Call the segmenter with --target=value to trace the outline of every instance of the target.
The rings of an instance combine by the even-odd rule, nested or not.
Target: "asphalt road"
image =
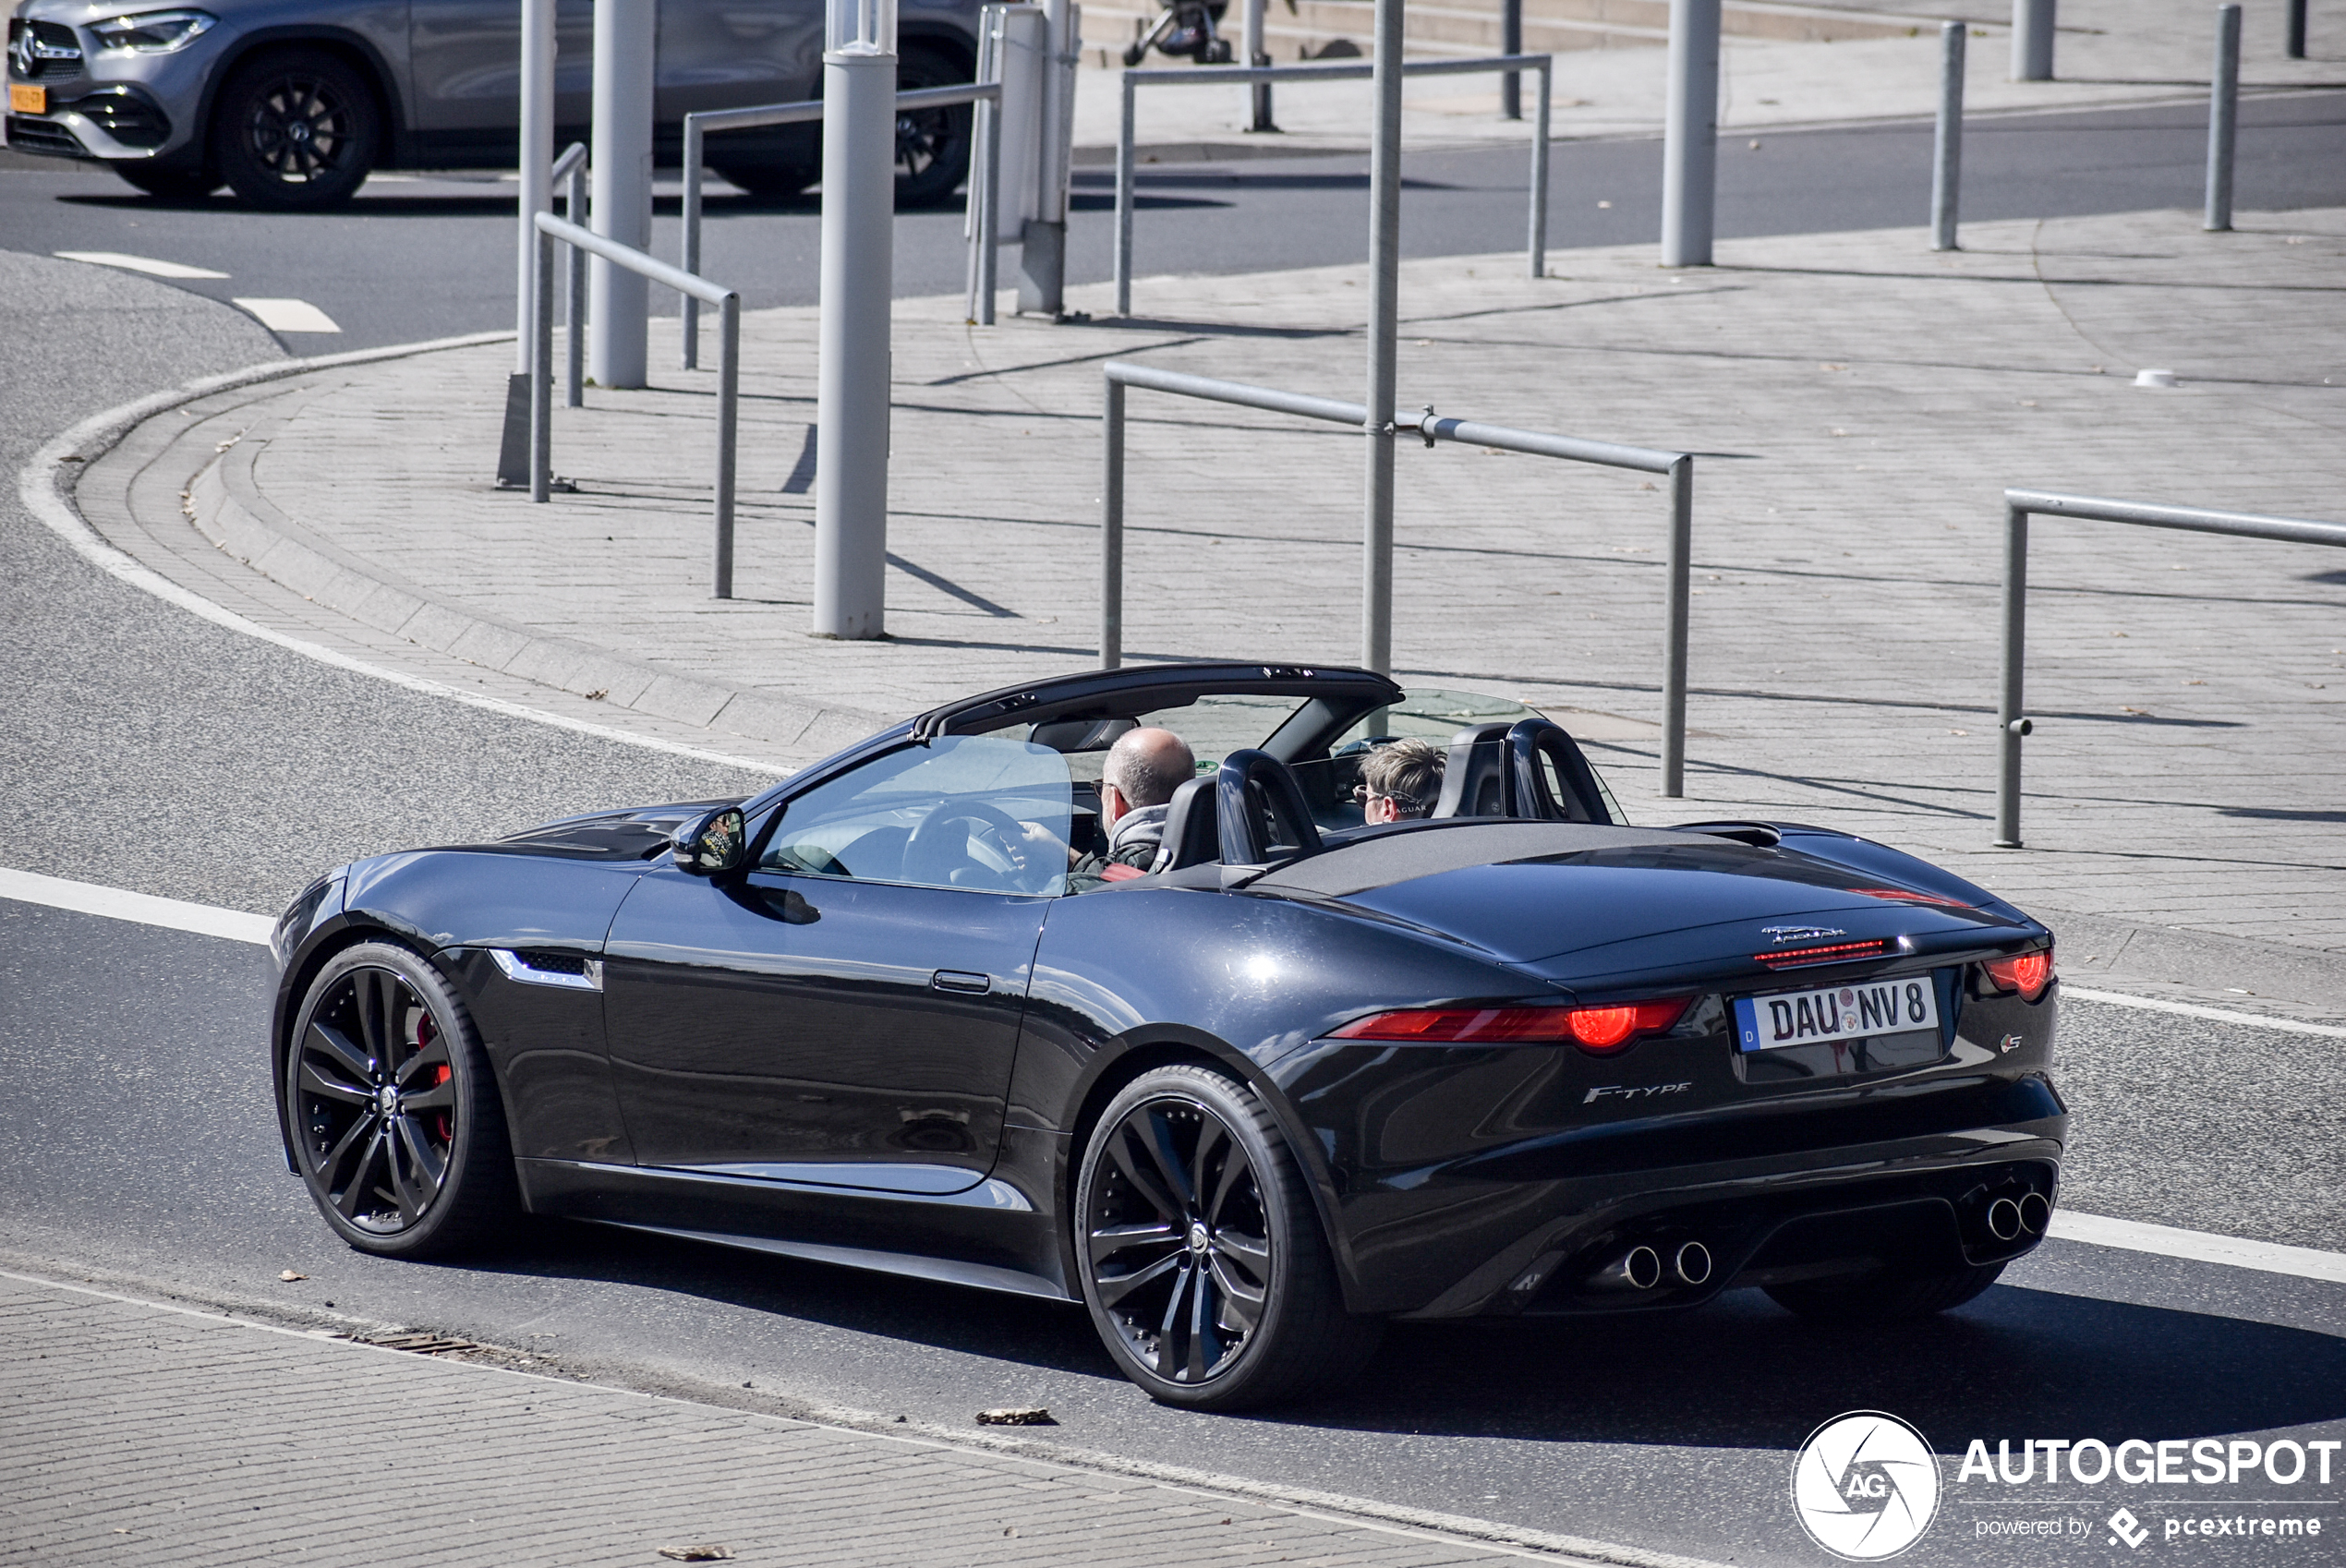
[[[613,1232],[533,1226],[502,1256],[457,1267],[382,1263],[333,1243],[283,1166],[271,1125],[260,1030],[271,981],[259,948],[0,900],[0,1248],[165,1291],[415,1324],[547,1353],[575,1372],[709,1398],[847,1407],[962,1429],[978,1407],[1042,1402],[1060,1419],[1046,1441],[1742,1562],[1817,1562],[1782,1502],[1788,1453],[1819,1421],[1853,1407],[1895,1411],[1953,1453],[1975,1438],[2346,1437],[2346,1286],[2053,1242],[1976,1304],[1942,1321],[1903,1330],[1802,1324],[1750,1295],[1669,1321],[1398,1329],[1358,1391],[1317,1407],[1240,1419],[1159,1410],[1118,1377],[1075,1310]],[[373,849],[460,838],[610,802],[698,796],[751,787],[727,770],[465,708],[312,664],[190,618],[89,569],[24,513],[11,485],[0,493],[0,864],[248,909],[268,909],[316,868]],[[2071,1003],[2061,1072],[2080,1131],[2064,1200],[2080,1210],[2339,1250],[2346,1246],[2339,1167],[2346,1060],[2340,1042]],[[13,475],[41,440],[84,415],[188,376],[267,358],[272,340],[239,313],[152,281],[0,251],[0,468]],[[140,202],[90,210],[158,225],[211,223],[230,251],[195,254],[114,233],[62,234],[0,216],[12,245],[125,249],[247,271],[233,291],[297,295],[336,310],[316,259],[270,261],[274,237],[229,211],[156,214]],[[369,235],[427,232],[353,216],[344,258],[354,341],[412,337],[495,322],[475,319],[386,315],[360,340],[365,299],[431,296],[426,237],[412,254]],[[1906,1562],[2106,1562],[2102,1537],[1978,1547],[1967,1518],[2042,1513],[1975,1482]],[[2321,1496],[2344,1529],[2345,1472],[2330,1488],[2082,1488],[2078,1515]],[[2325,1543],[2257,1550],[2257,1561],[2319,1562]],[[491,212],[469,222],[492,251],[511,230]],[[79,176],[0,174],[0,192]]]
[[[345,211],[308,217],[251,213],[224,196],[177,205],[141,196],[107,173],[17,157],[0,171],[0,232],[16,249],[120,251],[230,273],[180,285],[211,297],[301,297],[320,308],[343,329],[339,336],[286,335],[293,352],[316,353],[512,327],[513,185],[496,176],[377,176]],[[1366,255],[1366,160],[1348,156],[1145,168],[1140,175],[1135,251],[1139,274],[1247,271],[1360,261]],[[2173,106],[1978,119],[1966,130],[1963,213],[1977,220],[2198,206],[2205,151],[2205,109]],[[1721,142],[1717,225],[1723,237],[1919,224],[1928,219],[1931,132],[1926,123],[1731,136]],[[1406,158],[1402,241],[1409,255],[1475,254],[1523,246],[1525,155],[1519,151],[1416,152]],[[2243,211],[2346,203],[2346,92],[2255,97],[2243,102],[2236,201]],[[1552,170],[1551,244],[1555,249],[1651,241],[1659,234],[1660,142],[1626,139],[1558,143]],[[721,194],[709,201],[703,271],[740,290],[749,307],[813,303],[817,288],[818,211],[813,199],[781,204]],[[964,285],[960,212],[907,213],[897,225],[895,281],[900,295],[955,293]],[[1112,267],[1112,179],[1106,170],[1079,170],[1068,268],[1076,283],[1105,281]],[[654,250],[676,258],[676,198],[659,200]],[[1139,308],[1179,305],[1156,284]]]

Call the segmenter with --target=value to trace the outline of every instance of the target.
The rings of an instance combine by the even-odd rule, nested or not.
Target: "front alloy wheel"
[[[1218,1072],[1179,1066],[1143,1075],[1111,1102],[1083,1155],[1078,1206],[1083,1293],[1102,1338],[1126,1373],[1160,1401],[1199,1408],[1233,1409],[1317,1392],[1346,1379],[1374,1345],[1380,1325],[1345,1314],[1332,1260],[1293,1156],[1270,1115],[1251,1090]]]
[[[381,138],[378,110],[370,88],[349,65],[324,51],[298,50],[266,55],[238,69],[222,91],[214,126],[213,157],[222,175],[240,197],[254,205],[277,211],[313,210],[339,204],[356,192],[374,163]]]
[[[336,956],[312,983],[284,1062],[284,1102],[301,1174],[322,1215],[345,1240],[365,1250],[414,1257],[453,1250],[514,1207],[512,1164],[502,1111],[473,1028],[458,999],[423,961],[405,949],[369,943]]]

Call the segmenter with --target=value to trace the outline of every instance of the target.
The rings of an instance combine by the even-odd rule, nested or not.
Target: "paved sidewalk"
[[[661,1549],[717,1543],[742,1563],[842,1568],[1294,1563],[1410,1568],[1512,1562],[1589,1562],[1571,1553],[1360,1520],[1102,1470],[660,1398],[499,1368],[514,1356],[439,1359],[5,1274],[0,1293],[0,1562],[66,1565],[301,1563],[376,1567],[659,1565]],[[1626,1550],[1609,1559],[1655,1568],[1703,1568],[1691,1561]]]
[[[1720,115],[1722,129],[1932,116],[1939,98],[1940,18],[1965,18],[1973,28],[1966,53],[1966,113],[1978,115],[2205,98],[2213,47],[2213,0],[2061,0],[2055,81],[2011,81],[2009,6],[2001,0],[1970,0],[1941,8],[1918,0],[1845,0],[1838,6],[1863,26],[1884,20],[1913,26],[1913,35],[1814,42],[1729,35],[1722,41]],[[1278,84],[1274,93],[1280,135],[1252,135],[1251,99],[1245,87],[1143,89],[1136,120],[1138,143],[1160,160],[1266,156],[1366,148],[1373,111],[1371,83]],[[1663,127],[1666,54],[1663,38],[1627,30],[1603,46],[1558,50],[1554,69],[1554,134],[1560,138],[1659,136]],[[2346,84],[2346,4],[2315,0],[2306,61],[2286,58],[2282,6],[2247,6],[2243,18],[2242,89],[2248,93]],[[1525,140],[1530,125],[1500,119],[1497,78],[1425,78],[1405,84],[1404,146],[1422,148]],[[1075,137],[1080,163],[1112,162],[1121,108],[1118,55],[1131,18],[1086,6],[1085,68],[1079,72]],[[1412,41],[1411,54],[1497,54],[1497,49]],[[1274,57],[1291,64],[1297,48],[1274,36]],[[1186,68],[1152,54],[1149,67]],[[1285,8],[1273,0],[1269,19],[1280,24]],[[1534,89],[1527,80],[1523,94],[1528,116]]]

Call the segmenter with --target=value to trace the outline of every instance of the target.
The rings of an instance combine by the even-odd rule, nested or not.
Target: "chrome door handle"
[[[931,983],[933,989],[960,994],[984,994],[990,990],[991,981],[987,974],[947,970],[940,970],[933,973]]]

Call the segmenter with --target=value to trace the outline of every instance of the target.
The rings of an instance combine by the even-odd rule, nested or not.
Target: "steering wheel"
[[[970,824],[998,838],[1011,869],[1003,875],[1010,887],[1025,892],[1024,874],[1020,868],[1025,828],[999,809],[981,802],[942,802],[914,828],[905,845],[902,874],[906,880],[949,886],[950,874],[966,866],[980,863],[967,851]],[[957,834],[950,830],[959,825],[963,830]]]

